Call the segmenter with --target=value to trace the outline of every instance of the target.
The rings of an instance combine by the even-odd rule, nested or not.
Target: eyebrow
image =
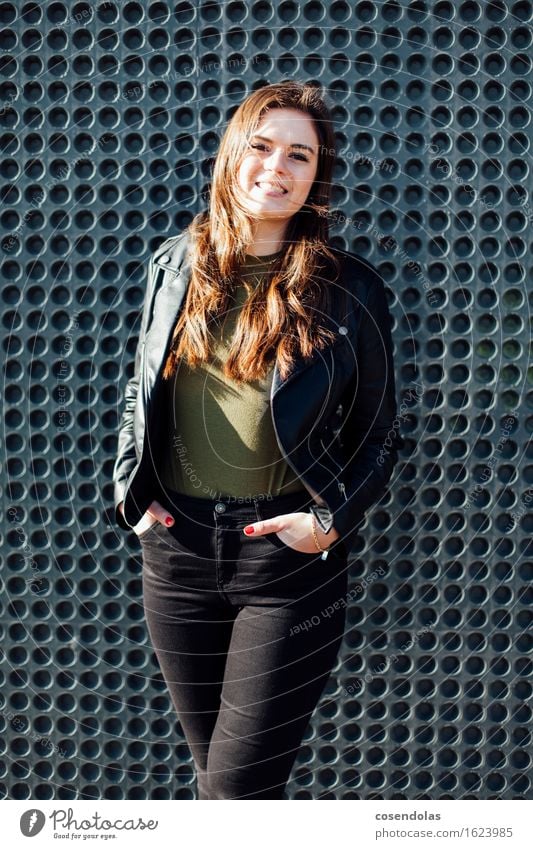
[[[300,149],[304,149],[309,151],[313,154],[315,154],[313,148],[308,145],[300,143],[295,143],[290,145],[290,147]],[[252,138],[256,138],[270,143],[272,140],[266,137],[257,134],[253,134]]]

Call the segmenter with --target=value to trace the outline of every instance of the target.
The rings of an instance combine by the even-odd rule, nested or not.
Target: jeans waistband
[[[261,515],[265,516],[274,515],[286,512],[295,512],[299,510],[306,510],[313,503],[313,499],[307,491],[293,492],[277,495],[262,494],[253,496],[241,496],[221,495],[214,497],[204,497],[194,496],[172,490],[167,487],[162,495],[167,508],[173,504],[181,509],[190,509],[198,512],[204,511],[212,512],[217,503],[222,503],[225,507],[224,513],[243,512],[250,511],[255,513],[257,507]]]

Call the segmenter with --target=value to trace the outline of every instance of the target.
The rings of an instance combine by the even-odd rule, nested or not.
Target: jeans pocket
[[[315,562],[321,560],[322,556],[321,552],[317,550],[312,552],[301,552],[286,543],[278,536],[277,531],[262,535],[267,539],[279,550],[286,553],[287,551],[303,557],[310,558]],[[342,540],[337,540],[332,546],[327,555],[326,562],[328,558],[336,558],[347,562],[348,556],[345,544]]]
[[[267,539],[268,539],[279,549],[285,551],[289,551],[297,555],[303,556],[309,558],[313,553],[303,552],[298,550],[294,548],[290,545],[286,543],[279,537],[277,532],[272,532],[262,535]]]

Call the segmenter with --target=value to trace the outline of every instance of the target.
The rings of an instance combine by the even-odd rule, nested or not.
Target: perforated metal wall
[[[202,206],[212,158],[230,112],[254,86],[288,77],[322,82],[333,105],[339,152],[335,175],[333,243],[369,258],[386,278],[394,320],[400,428],[407,441],[388,493],[369,515],[350,566],[350,602],[344,646],[298,757],[288,789],[289,798],[505,799],[530,797],[531,727],[531,452],[532,394],[528,355],[532,268],[531,128],[532,2],[262,2],[251,3],[1,2],[2,302],[4,376],[1,710],[0,794],[8,798],[194,799],[193,765],[152,652],[142,612],[139,543],[114,525],[111,478],[123,390],[133,362],[148,254],[167,236],[181,231]]]

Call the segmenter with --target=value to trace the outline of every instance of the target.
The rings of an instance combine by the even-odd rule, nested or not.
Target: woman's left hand
[[[294,512],[276,516],[249,524],[244,530],[252,538],[271,533],[276,533],[282,542],[298,551],[305,553],[313,553],[318,551],[312,533],[313,515],[309,512]],[[316,524],[316,531],[319,543],[324,549],[330,546],[340,535],[333,526],[327,535]],[[249,533],[252,528],[254,533]]]

